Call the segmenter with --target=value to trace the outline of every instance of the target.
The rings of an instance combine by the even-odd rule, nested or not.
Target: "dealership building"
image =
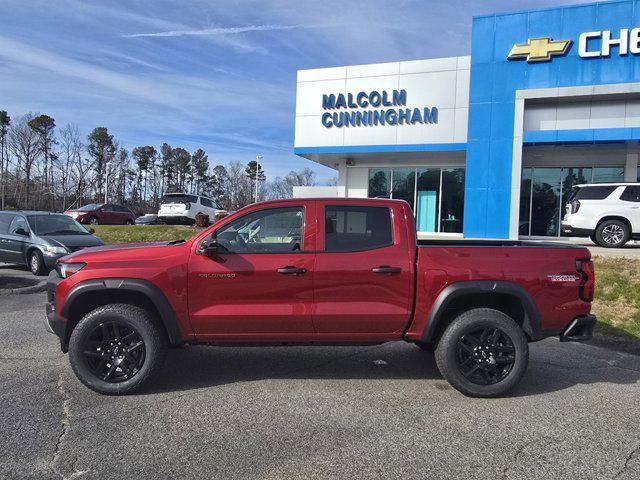
[[[627,0],[473,17],[471,55],[298,71],[294,153],[337,170],[338,187],[298,188],[295,195],[400,198],[412,205],[419,233],[474,238],[519,238],[560,236],[560,219],[574,184],[640,181],[638,170],[640,130],[640,1]]]

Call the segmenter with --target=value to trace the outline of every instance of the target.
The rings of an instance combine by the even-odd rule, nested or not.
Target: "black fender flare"
[[[68,318],[72,305],[88,292],[102,291],[135,292],[146,296],[153,304],[159,313],[162,322],[167,332],[170,344],[173,346],[183,343],[176,316],[169,302],[164,294],[157,286],[150,282],[142,279],[120,278],[108,278],[110,279],[89,280],[81,282],[74,286],[65,297],[60,313],[62,317]]]
[[[437,327],[447,307],[455,300],[466,295],[477,294],[506,294],[519,299],[524,310],[525,315],[522,328],[532,341],[540,340],[543,336],[539,313],[535,303],[527,290],[519,284],[508,281],[477,280],[473,281],[464,281],[453,283],[442,290],[431,307],[421,338],[421,342],[433,342]]]

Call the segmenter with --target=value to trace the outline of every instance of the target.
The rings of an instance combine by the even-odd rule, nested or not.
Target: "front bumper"
[[[48,270],[51,270],[55,267],[57,260],[65,256],[70,254],[72,252],[66,252],[68,253],[59,254],[55,254],[43,253],[42,258],[43,256],[44,263]]]
[[[55,270],[49,273],[47,281],[47,303],[45,309],[45,316],[44,321],[46,330],[51,333],[55,334],[59,338],[62,351],[66,353],[67,349],[66,340],[66,323],[57,313],[55,309],[55,300],[56,288],[58,284],[62,279]]]
[[[593,335],[593,331],[597,321],[596,317],[593,315],[587,315],[585,316],[577,317],[561,332],[559,337],[561,342],[578,342],[587,341],[591,339]]]

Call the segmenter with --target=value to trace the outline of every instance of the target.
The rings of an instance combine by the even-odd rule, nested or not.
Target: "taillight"
[[[582,274],[583,280],[579,288],[579,295],[582,300],[589,302],[593,301],[595,286],[595,274],[594,265],[591,260],[580,260],[576,262],[577,270]]]
[[[579,201],[577,200],[575,200],[571,202],[571,213],[573,214],[577,213],[581,205]]]

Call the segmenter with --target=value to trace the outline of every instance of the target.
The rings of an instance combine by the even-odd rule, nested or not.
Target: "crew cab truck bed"
[[[142,385],[161,367],[166,348],[186,343],[224,345],[261,344],[367,344],[394,341],[409,341],[426,350],[433,350],[442,375],[465,395],[487,397],[504,394],[520,380],[528,363],[528,343],[554,335],[565,341],[590,339],[596,319],[590,313],[595,274],[588,249],[564,245],[501,241],[417,241],[413,214],[407,202],[394,200],[334,198],[264,202],[246,207],[185,242],[122,245],[86,249],[63,258],[48,280],[47,328],[57,334],[78,378],[88,387],[105,394],[131,393]]]

